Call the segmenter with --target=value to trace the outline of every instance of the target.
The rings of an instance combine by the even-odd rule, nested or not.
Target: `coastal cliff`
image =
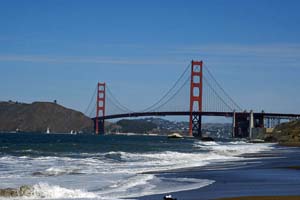
[[[80,112],[70,109],[64,107],[55,103],[45,102],[35,102],[31,104],[13,102],[0,102],[0,131],[5,132],[17,131],[26,132],[45,132],[49,128],[51,132],[60,133],[69,133],[71,130],[79,132],[84,132],[89,133],[93,132],[93,121]]]
[[[296,143],[300,144],[300,121],[298,120],[294,121],[292,121],[287,123],[283,123],[277,126],[273,131],[272,136],[277,139],[278,142],[280,143],[287,144],[292,143]]]

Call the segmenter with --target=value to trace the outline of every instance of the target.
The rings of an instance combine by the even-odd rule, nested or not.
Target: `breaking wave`
[[[206,166],[215,162],[223,162],[249,159],[242,155],[249,153],[256,153],[264,151],[268,151],[273,148],[271,144],[250,144],[242,141],[228,142],[204,142],[196,140],[191,140],[183,151],[180,146],[171,150],[164,148],[163,150],[143,151],[114,151],[100,152],[94,151],[90,153],[86,152],[72,153],[68,152],[53,156],[53,154],[42,156],[33,150],[34,156],[30,156],[31,149],[25,151],[26,155],[19,156],[6,154],[0,158],[0,188],[12,187],[15,188],[24,185],[31,185],[33,189],[32,195],[28,197],[21,197],[27,199],[105,199],[112,200],[137,197],[147,195],[158,194],[197,189],[214,183],[214,180],[186,178],[170,178],[162,177],[157,175],[160,171],[194,167],[199,167]],[[162,146],[168,142],[158,144]]]

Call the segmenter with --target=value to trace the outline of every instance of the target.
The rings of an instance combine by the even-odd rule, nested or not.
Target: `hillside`
[[[154,123],[150,122],[149,122],[146,120],[141,119],[139,120],[130,120],[125,119],[118,121],[116,124],[121,127],[121,131],[127,133],[129,132],[134,133],[148,133],[157,127]]]
[[[281,143],[300,143],[300,122],[298,119],[297,121],[293,121],[286,123],[281,124],[275,128],[272,135]]]
[[[0,102],[0,131],[14,131],[18,130],[24,132],[45,132],[49,128],[51,132],[60,133],[69,133],[71,130],[79,132],[93,132],[93,123],[90,119],[80,112],[66,108],[62,106],[55,103],[45,102],[35,102],[31,104],[20,103],[10,102]]]

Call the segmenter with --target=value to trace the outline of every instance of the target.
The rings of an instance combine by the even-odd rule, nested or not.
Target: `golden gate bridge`
[[[139,111],[133,111],[121,103],[112,92],[106,83],[98,83],[90,102],[85,112],[86,115],[90,116],[93,120],[96,134],[104,134],[105,130],[104,128],[105,120],[123,118],[153,116],[189,116],[189,136],[202,137],[201,125],[203,116],[232,117],[232,137],[252,137],[252,133],[254,129],[261,129],[267,127],[273,127],[280,123],[281,119],[291,120],[298,119],[300,114],[276,113],[271,113],[247,111],[242,108],[224,89],[221,85],[215,78],[203,61],[191,61],[191,62],[172,86],[164,95],[151,105],[144,109]]]

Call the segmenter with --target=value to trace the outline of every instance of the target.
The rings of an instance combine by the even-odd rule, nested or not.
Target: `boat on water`
[[[181,135],[182,134],[177,133],[173,133],[169,135],[168,134],[168,138],[179,138],[177,139],[182,138],[184,137]]]
[[[47,128],[46,133],[46,134],[50,134],[50,128]]]

